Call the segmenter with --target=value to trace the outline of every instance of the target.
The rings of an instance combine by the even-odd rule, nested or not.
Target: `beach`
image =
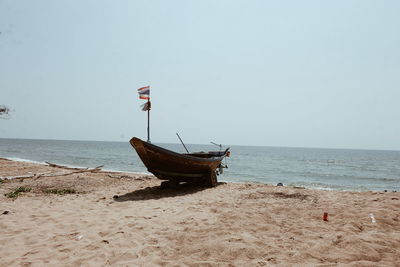
[[[400,192],[361,192],[314,190],[298,187],[277,186],[252,183],[220,183],[215,188],[191,187],[183,185],[174,189],[160,189],[160,181],[151,175],[102,171],[96,170],[83,172],[38,164],[0,159],[0,177],[4,177],[0,185],[0,266],[170,266],[400,266]],[[327,221],[322,220],[324,212],[328,213]]]

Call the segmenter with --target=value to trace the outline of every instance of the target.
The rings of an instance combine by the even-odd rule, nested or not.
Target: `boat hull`
[[[157,146],[141,140],[135,137],[130,140],[130,143],[136,151],[149,172],[153,173],[158,178],[162,180],[167,180],[173,183],[187,182],[202,183],[212,186],[216,186],[217,180],[216,169],[220,166],[222,159],[225,157],[226,153],[216,157],[205,157],[207,153],[201,154],[204,156],[198,156],[199,153],[189,154],[181,154]]]

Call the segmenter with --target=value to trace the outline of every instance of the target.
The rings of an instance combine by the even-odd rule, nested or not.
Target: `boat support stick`
[[[188,154],[189,153],[190,153],[185,145],[180,137],[178,133],[175,134],[178,136],[178,137],[180,141],[184,147]]]

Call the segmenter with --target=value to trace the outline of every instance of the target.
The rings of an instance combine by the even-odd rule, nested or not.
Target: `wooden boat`
[[[166,181],[162,183],[162,187],[172,186],[184,182],[207,185],[212,187],[217,184],[218,167],[221,171],[224,166],[221,163],[224,157],[229,156],[229,148],[224,151],[201,152],[182,154],[171,151],[144,141],[138,138],[134,137],[129,141],[136,151],[149,172],[153,173],[158,178]]]

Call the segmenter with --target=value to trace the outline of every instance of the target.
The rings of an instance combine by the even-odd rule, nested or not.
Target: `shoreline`
[[[100,171],[68,174],[63,176],[48,176],[7,180],[0,183],[0,249],[3,258],[0,266],[19,265],[66,265],[70,266],[93,265],[149,265],[164,266],[185,265],[230,266],[234,265],[271,266],[289,266],[293,265],[326,266],[342,265],[353,266],[395,266],[400,256],[400,193],[327,191],[249,183],[245,184],[225,183],[221,182],[214,188],[180,186],[175,189],[161,189],[159,180],[151,176],[113,173]],[[0,176],[34,173],[60,173],[60,168],[0,159]],[[324,212],[328,212],[328,221],[323,221]]]
[[[312,187],[300,185],[284,184],[285,187],[299,187],[312,190],[332,191],[345,192],[386,192],[397,192],[396,190],[386,189],[382,190],[362,189],[342,189],[330,187]],[[224,180],[224,176],[218,178],[218,181],[226,183],[241,184],[256,184],[272,186],[276,186],[275,184],[271,184],[258,181],[233,181],[225,179]],[[2,159],[18,162],[22,162],[35,164],[47,166],[47,162],[43,162],[32,160],[27,159],[12,157],[0,157],[0,161]],[[102,169],[102,171],[107,172],[126,174],[135,175],[144,175],[153,176],[153,174],[146,172],[132,171],[128,171],[109,169]],[[71,165],[63,163],[56,163],[62,165],[62,166],[74,168],[85,168],[88,166],[83,166]]]

